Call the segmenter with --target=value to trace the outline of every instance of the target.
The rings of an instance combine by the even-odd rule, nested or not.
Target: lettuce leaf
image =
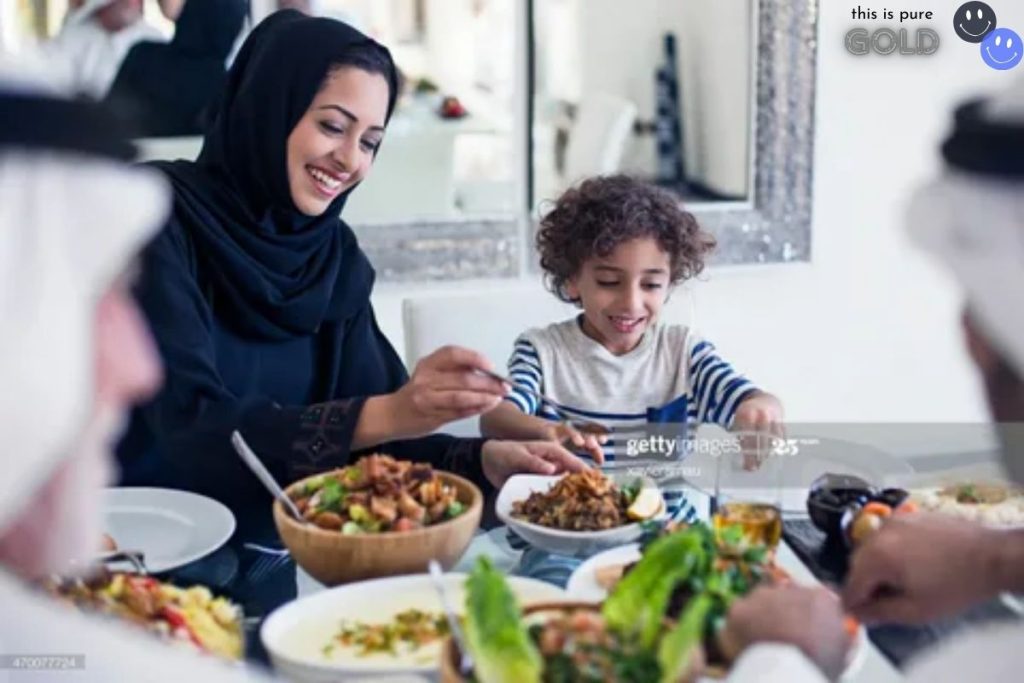
[[[531,640],[516,599],[503,574],[496,570],[487,557],[481,555],[466,581],[466,637],[473,660],[475,678],[482,683],[540,683],[543,669],[543,661],[540,652]]]
[[[662,624],[673,590],[693,573],[705,573],[710,560],[701,528],[694,527],[689,530],[664,536],[651,543],[638,563],[623,577],[603,604],[602,613],[609,628],[627,638],[636,638],[641,647],[653,649],[662,630]]]
[[[658,661],[660,666],[662,683],[674,683],[680,680],[690,667],[694,655],[702,646],[706,623],[715,601],[709,594],[702,594],[690,601],[676,625],[667,633],[658,646]]]

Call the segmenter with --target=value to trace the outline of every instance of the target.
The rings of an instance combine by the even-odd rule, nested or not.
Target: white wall
[[[967,96],[1010,82],[1014,72],[994,72],[981,62],[976,47],[959,41],[947,27],[952,7],[945,3],[918,3],[941,7],[935,23],[943,42],[938,54],[928,57],[855,57],[844,51],[843,36],[854,23],[849,17],[849,3],[822,2],[820,29],[813,222],[813,260],[810,264],[712,269],[703,282],[694,284],[698,324],[736,364],[784,399],[791,421],[977,421],[985,418],[980,391],[961,347],[957,332],[959,304],[956,288],[905,242],[902,221],[906,198],[915,185],[939,168],[936,146],[946,131],[952,105]],[[406,295],[490,287],[536,289],[534,282],[410,287],[381,286],[374,299],[383,329],[402,350],[400,301]],[[1024,8],[1005,2],[1000,7],[1000,25],[1024,27]],[[451,329],[451,342],[459,342],[459,329]],[[480,325],[486,321],[466,321],[466,325]]]
[[[754,57],[754,49],[751,43],[756,0],[718,0],[714,3],[672,1],[660,3],[659,39],[667,30],[675,33],[677,46],[684,150],[687,178],[725,195],[744,197],[748,195],[751,94],[751,67]],[[708,27],[729,27],[726,32]]]

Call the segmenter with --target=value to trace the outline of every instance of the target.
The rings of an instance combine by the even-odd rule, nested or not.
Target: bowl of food
[[[540,656],[541,679],[562,681],[583,680],[624,681],[623,677],[615,675],[616,670],[635,670],[638,676],[635,681],[657,680],[656,673],[659,669],[655,650],[640,647],[631,639],[622,637],[608,626],[602,614],[600,605],[586,602],[554,602],[526,606],[522,612],[522,622],[530,641]],[[459,670],[460,651],[452,639],[447,639],[441,656],[441,683],[463,683],[468,680]],[[591,674],[592,678],[580,679],[571,673],[575,669]],[[664,629],[670,629],[674,623],[667,619],[662,621]],[[507,663],[499,660],[500,665],[516,666],[511,658]]]
[[[964,481],[951,483],[941,487],[918,489],[911,492],[911,501],[915,502],[920,509],[961,518],[997,528],[1014,528],[1024,526],[1024,488],[1003,481]]]
[[[308,595],[278,608],[262,624],[260,637],[278,674],[287,680],[306,683],[346,680],[365,680],[378,677],[436,677],[445,640],[449,634],[448,625],[437,590],[429,575],[418,574],[361,581]],[[507,583],[520,604],[529,605],[557,601],[565,596],[561,589],[538,580],[510,576]],[[459,613],[465,601],[466,574],[446,573],[442,580],[450,601]]]
[[[587,556],[601,550],[637,540],[644,534],[645,524],[665,518],[666,508],[662,494],[653,482],[633,476],[616,480],[595,469],[588,470],[559,476],[531,475],[515,475],[508,480],[499,493],[495,506],[497,516],[517,534],[533,546],[554,553],[571,556]]]
[[[429,464],[395,460],[387,455],[370,455],[347,467],[300,480],[287,488],[286,493],[296,504],[305,521],[301,522],[287,514],[279,500],[274,503],[273,514],[279,534],[297,564],[315,579],[330,586],[363,579],[423,572],[431,559],[436,559],[447,569],[452,567],[465,552],[479,524],[483,499],[481,491],[470,481],[449,473],[433,470]]]
[[[741,553],[736,553],[734,539],[722,538],[725,528],[712,529],[701,523],[668,528],[644,546],[633,544],[609,550],[590,558],[572,574],[567,589],[569,599],[603,604],[602,611],[617,618],[622,610],[644,605],[673,624],[692,623],[699,626],[699,656],[695,656],[694,664],[703,679],[727,678],[735,654],[722,630],[728,626],[728,606],[764,583],[792,583],[793,577],[776,563],[775,557],[768,546],[747,545]],[[848,617],[845,624],[850,641],[847,659],[847,675],[855,669],[863,655],[866,635],[857,620]],[[671,592],[658,598],[649,587],[659,576],[671,578]],[[645,618],[637,612],[631,619],[636,620]],[[733,527],[735,535],[742,532],[741,528]]]
[[[502,575],[482,556],[466,582],[464,641],[473,662],[472,680],[487,683],[502,681],[525,681],[598,680],[613,683],[637,683],[649,681],[692,681],[724,677],[731,664],[728,642],[722,635],[731,602],[747,592],[759,582],[734,563],[724,567],[716,550],[712,533],[705,525],[657,537],[601,602],[564,602],[521,609]],[[447,641],[441,662],[442,682],[459,683],[470,679],[460,668],[461,653],[452,638]],[[847,620],[850,635],[849,660],[852,666],[864,632],[854,620]],[[752,554],[743,565],[765,565],[764,553],[756,559]],[[668,581],[677,589],[672,595],[664,589]],[[676,601],[681,587],[686,593],[684,601]]]
[[[863,479],[852,475],[827,473],[816,479],[811,485],[807,499],[807,510],[812,521],[816,527],[830,537],[838,539],[842,534],[841,522],[848,507],[865,505],[876,493],[876,489]]]
[[[44,588],[60,601],[85,611],[132,623],[166,641],[235,661],[242,659],[245,643],[242,609],[238,605],[223,597],[216,596],[205,586],[182,587],[147,576],[122,572],[113,572],[100,568],[86,578],[54,578],[45,583]]]

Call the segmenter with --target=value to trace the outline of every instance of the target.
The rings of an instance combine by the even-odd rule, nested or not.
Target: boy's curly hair
[[[701,229],[695,217],[681,207],[677,198],[669,192],[626,175],[612,175],[591,178],[564,192],[555,203],[554,208],[542,218],[536,238],[536,245],[549,290],[565,302],[576,303],[567,293],[565,287],[568,281],[579,273],[585,261],[593,257],[608,257],[619,244],[638,238],[653,237],[670,258],[670,285],[694,277],[703,270],[705,256],[717,245],[714,237]]]

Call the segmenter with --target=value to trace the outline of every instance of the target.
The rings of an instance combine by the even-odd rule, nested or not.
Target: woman
[[[223,88],[226,78],[225,63],[240,32],[247,14],[248,4],[245,0],[202,0],[185,3],[176,22],[173,39],[168,43],[147,41],[138,43],[130,50],[122,63],[107,97],[107,102],[131,123],[135,137],[200,135],[206,128],[208,109]]]
[[[228,437],[237,428],[283,483],[351,461],[368,448],[423,462],[470,477],[486,488],[516,471],[552,472],[583,465],[565,450],[550,444],[470,440],[427,434],[448,421],[487,411],[500,401],[507,387],[476,372],[491,366],[482,356],[463,349],[444,348],[419,363],[410,379],[397,355],[377,326],[369,299],[375,274],[349,228],[338,217],[348,195],[365,176],[382,141],[398,92],[397,72],[386,49],[345,24],[285,10],[269,17],[250,34],[230,71],[220,110],[197,162],[159,163],[176,190],[171,224],[146,251],[138,294],[165,360],[167,379],[162,393],[138,415],[122,450],[126,481],[181,486],[217,497],[234,508],[242,525],[255,524],[257,534],[271,534],[267,495],[233,452]]]
[[[132,150],[111,135],[112,123],[91,106],[32,95],[23,81],[15,87],[7,80],[0,81],[0,108],[6,124],[0,130],[0,326],[0,373],[6,389],[0,397],[0,432],[5,446],[0,453],[0,568],[0,653],[8,659],[3,668],[17,667],[12,655],[77,655],[80,671],[49,676],[89,681],[217,680],[226,681],[255,680],[243,667],[229,667],[159,643],[140,630],[82,614],[58,604],[27,583],[44,575],[67,572],[72,561],[98,552],[102,520],[102,490],[112,475],[111,445],[130,405],[153,392],[160,380],[160,365],[124,277],[136,252],[162,223],[169,204],[168,190],[157,175],[129,168],[117,159],[127,159]],[[76,194],[53,194],[54,187],[76,187]],[[42,680],[46,673],[24,674]]]

